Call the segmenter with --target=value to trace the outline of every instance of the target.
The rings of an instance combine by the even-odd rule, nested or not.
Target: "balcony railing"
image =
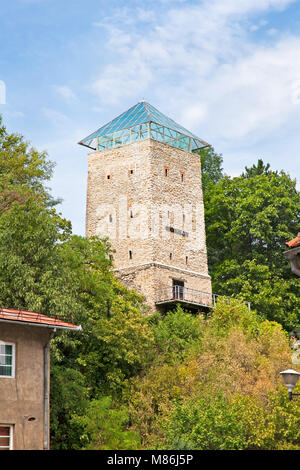
[[[216,294],[212,294],[189,288],[180,286],[174,286],[172,287],[165,287],[156,289],[156,304],[163,304],[180,302],[198,306],[213,308],[217,305],[218,299],[224,296]],[[247,306],[250,311],[251,306],[250,302],[244,302]]]

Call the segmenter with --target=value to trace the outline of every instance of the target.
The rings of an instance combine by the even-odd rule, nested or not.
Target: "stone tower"
[[[80,142],[94,151],[89,154],[86,217],[86,237],[96,235],[108,237],[114,251],[114,266],[118,276],[124,284],[145,296],[146,302],[152,310],[170,308],[171,304],[179,302],[196,309],[210,305],[212,300],[210,276],[208,274],[201,175],[201,165],[199,155],[192,152],[209,145],[145,102],[143,100]]]

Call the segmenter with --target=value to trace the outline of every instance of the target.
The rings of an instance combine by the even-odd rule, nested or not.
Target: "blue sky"
[[[261,158],[275,169],[283,169],[300,182],[299,134],[300,109],[300,0],[159,0],[143,2],[139,0],[11,0],[1,2],[0,25],[0,80],[6,85],[6,104],[0,104],[0,112],[9,131],[20,133],[39,150],[47,150],[51,160],[56,162],[55,173],[50,185],[54,196],[64,198],[60,209],[65,217],[72,221],[74,233],[84,235],[87,167],[87,151],[77,142],[142,99],[148,101],[162,112],[212,144],[217,152],[223,154],[224,168],[227,174],[235,176]]]

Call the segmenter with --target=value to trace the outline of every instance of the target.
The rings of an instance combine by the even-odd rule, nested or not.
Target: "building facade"
[[[208,273],[200,158],[194,151],[208,145],[171,120],[147,103],[141,102],[79,143],[94,149],[88,158],[88,175],[86,217],[86,236],[108,237],[114,251],[114,265],[117,275],[125,285],[136,290],[143,295],[151,311],[168,307],[170,303],[179,301],[196,307],[210,305],[212,298],[210,277]]]
[[[49,386],[50,378],[49,353],[50,341],[57,330],[64,329],[78,331],[80,327],[36,313],[10,309],[0,309],[0,316],[0,450],[49,450]]]

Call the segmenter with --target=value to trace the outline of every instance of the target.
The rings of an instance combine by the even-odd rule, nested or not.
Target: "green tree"
[[[126,380],[143,368],[153,343],[153,336],[144,316],[142,298],[122,285],[113,275],[109,242],[96,238],[86,239],[71,234],[71,224],[56,211],[56,202],[45,185],[52,175],[53,167],[45,152],[40,153],[34,149],[20,136],[8,133],[0,122],[0,301],[2,306],[31,310],[58,317],[83,326],[84,334],[61,333],[52,341],[51,356],[52,368],[51,395],[52,443],[55,448],[70,448],[77,445],[77,428],[70,423],[74,412],[72,405],[83,415],[90,400],[107,392],[116,393],[121,390]]]
[[[300,401],[296,399],[290,401],[285,386],[281,386],[270,394],[267,410],[274,428],[275,439],[274,448],[277,450],[300,450]],[[294,390],[295,394],[300,391],[299,383]]]
[[[134,291],[130,291],[120,283],[113,273],[110,257],[110,247],[106,240],[100,240],[96,237],[87,239],[79,236],[74,236],[59,247],[60,260],[68,271],[71,285],[76,294],[76,299],[80,307],[71,319],[77,324],[82,324],[84,328],[84,335],[79,335],[70,343],[64,335],[57,339],[55,343],[57,347],[57,359],[66,366],[71,362],[87,379],[92,397],[97,397],[99,393],[104,394],[115,393],[122,388],[125,380],[139,371],[147,362],[153,348],[153,336],[143,311],[143,298]]]
[[[204,196],[209,186],[212,184],[214,185],[218,183],[220,179],[224,176],[223,171],[222,165],[223,163],[223,159],[222,154],[217,154],[212,146],[199,151],[201,161],[202,173],[202,185]]]
[[[166,424],[167,438],[167,447],[171,449],[224,450],[299,450],[299,435],[300,403],[296,400],[290,403],[286,390],[283,386],[269,394],[267,405],[262,403],[254,397],[236,394],[226,397],[220,393],[204,397],[200,396],[186,401],[180,400],[175,403],[173,412],[170,421]]]
[[[297,234],[300,215],[300,195],[296,187],[296,181],[292,180],[284,171],[276,172],[270,170],[270,166],[259,160],[257,165],[247,169],[240,177],[223,176],[216,184],[210,184],[205,194],[205,215],[209,266],[215,292],[225,295],[234,295],[251,302],[252,308],[256,309],[267,318],[278,321],[290,329],[300,325],[300,307],[299,282],[291,272],[290,268],[283,255],[285,248],[285,242]]]
[[[173,311],[169,312],[163,317],[158,313],[151,321],[152,330],[154,335],[157,353],[155,357],[157,361],[165,363],[177,363],[185,357],[197,342],[198,343],[202,333],[203,325],[202,317],[194,315],[184,312],[180,306],[179,306]]]
[[[27,194],[31,191],[37,196],[41,197],[50,206],[57,204],[58,200],[54,200],[45,184],[45,183],[51,179],[55,164],[48,159],[47,152],[38,152],[35,148],[31,147],[29,143],[25,141],[22,135],[12,133],[8,133],[6,128],[3,124],[1,114],[0,117],[0,193],[1,199],[11,191],[17,196],[18,190],[23,190],[23,196]]]
[[[256,400],[248,397],[236,395],[228,399],[224,398],[220,392],[219,394],[205,398],[200,396],[197,399],[189,400],[184,404],[179,402],[175,405],[175,409],[168,427],[168,448],[173,449],[222,450],[249,450],[269,448],[274,442],[274,431],[267,418],[263,408]]]
[[[92,319],[91,334],[89,335],[89,343],[85,339],[79,352],[78,362],[83,373],[87,377],[94,397],[104,393],[120,394],[126,383],[129,378],[139,373],[146,367],[153,352],[153,336],[145,318],[141,314],[139,310],[127,304],[120,299],[116,298],[111,307],[110,317],[108,318],[104,315],[97,319]]]
[[[47,154],[43,152],[39,153],[25,142],[22,136],[8,133],[0,121],[0,296],[1,306],[27,309],[63,317],[76,308],[76,302],[72,294],[72,289],[66,280],[66,272],[60,262],[57,245],[70,236],[71,230],[70,222],[62,218],[55,208],[56,201],[51,197],[44,183],[52,177],[53,164],[47,160]]]
[[[143,448],[176,449],[233,449],[268,448],[285,445],[277,439],[272,418],[273,408],[267,408],[270,394],[282,381],[279,371],[290,367],[291,353],[288,336],[280,324],[261,319],[238,300],[221,299],[211,315],[205,318],[185,313],[180,308],[174,313],[174,322],[171,312],[152,325],[153,329],[161,328],[161,333],[155,331],[157,353],[152,365],[130,380],[130,385],[122,395],[122,400],[128,403],[131,422],[139,433]],[[291,420],[297,410],[291,410]],[[189,328],[193,331],[190,338]]]
[[[73,419],[74,413],[79,414],[84,414],[89,404],[89,388],[85,377],[77,370],[73,368],[69,368],[59,365],[52,357],[51,366],[51,397],[50,416],[51,450],[77,450],[81,448],[80,440],[82,429]]]
[[[106,241],[95,238],[87,239],[74,235],[67,241],[59,245],[58,253],[61,261],[68,273],[68,281],[71,285],[78,304],[77,310],[69,313],[68,319],[82,326],[82,333],[62,333],[52,340],[52,362],[53,374],[51,392],[53,430],[51,439],[55,448],[66,449],[75,449],[83,445],[79,440],[79,434],[83,432],[79,423],[88,422],[90,414],[99,410],[94,401],[95,408],[89,408],[92,400],[102,400],[103,395],[113,394],[114,404],[119,399],[129,379],[146,367],[153,352],[153,336],[147,321],[142,313],[142,298],[136,293],[125,288],[115,277],[111,269],[110,248]],[[73,388],[75,394],[81,391],[83,397],[77,406],[72,404]],[[74,384],[64,384],[62,378],[64,374],[68,377],[73,375],[76,380]],[[109,445],[106,440],[108,435],[106,434],[102,445]],[[96,426],[96,423],[90,423],[89,430]],[[61,404],[61,396],[65,396],[65,402]],[[81,420],[73,419],[76,414]],[[87,438],[86,445],[91,441]]]

